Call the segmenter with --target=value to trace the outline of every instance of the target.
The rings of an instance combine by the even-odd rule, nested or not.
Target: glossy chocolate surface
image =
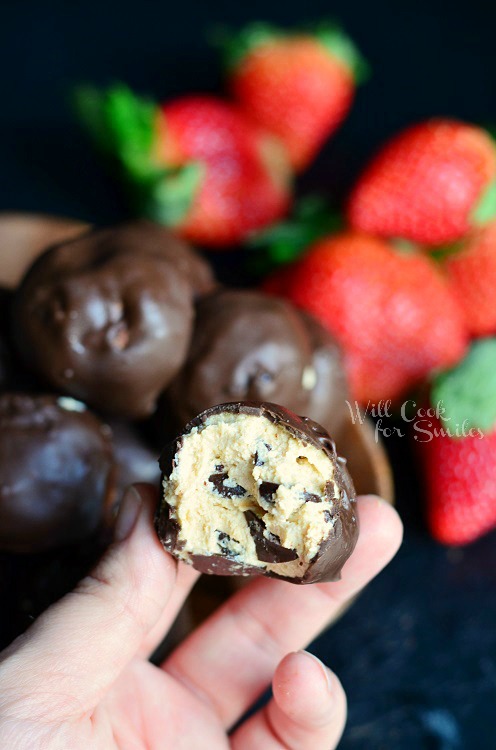
[[[309,336],[312,353],[312,363],[315,375],[315,383],[309,394],[309,399],[305,413],[309,418],[321,424],[337,439],[349,418],[349,409],[347,405],[349,394],[342,352],[337,342],[316,318],[306,312],[300,311],[300,315]]]
[[[28,273],[15,296],[13,315],[14,334],[24,360],[51,385],[107,413],[134,418],[144,417],[153,411],[157,398],[183,363],[190,340],[193,315],[193,283],[200,284],[193,256],[181,266],[169,245],[170,233],[145,222],[137,222],[115,228],[95,231],[49,250],[37,260]]]
[[[104,519],[105,512],[114,499],[114,465],[110,430],[80,403],[70,398],[7,393],[0,396],[0,549],[4,551],[33,553],[79,542],[95,532]]]
[[[169,388],[167,395],[171,410],[175,412],[178,423],[182,425],[204,410],[220,403],[245,400],[276,401],[299,413],[305,413],[309,402],[308,377],[313,385],[312,362],[312,346],[306,327],[295,308],[283,300],[267,296],[261,292],[224,289],[204,298],[197,303],[195,327],[187,360]]]

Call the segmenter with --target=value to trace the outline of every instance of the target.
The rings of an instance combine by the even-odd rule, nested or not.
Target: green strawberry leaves
[[[450,420],[453,425],[465,423],[467,429],[478,428],[484,432],[491,432],[496,427],[496,338],[486,338],[474,342],[465,358],[455,367],[439,374],[433,381],[431,393],[431,403],[435,405],[441,402],[444,408],[443,419]]]
[[[224,28],[211,35],[213,43],[221,49],[224,60],[224,64],[228,71],[236,69],[250,53],[259,47],[276,41],[298,36],[306,36],[313,37],[329,51],[332,56],[338,58],[351,72],[356,83],[362,83],[369,78],[370,72],[369,66],[352,41],[337,24],[330,21],[323,21],[319,23],[288,31],[276,27],[266,23],[258,22],[249,24],[237,33],[231,33]]]
[[[484,225],[496,217],[496,180],[491,182],[490,182],[483,192],[473,210],[471,216],[472,222],[477,225]]]
[[[203,179],[204,171],[202,165],[192,162],[177,166],[168,167],[159,163],[155,155],[158,105],[150,99],[138,97],[125,85],[117,84],[104,91],[92,87],[81,87],[75,93],[75,106],[81,122],[100,151],[117,165],[133,206],[138,214],[169,226],[175,226],[183,220],[190,208]]]
[[[351,72],[356,84],[361,84],[367,81],[371,74],[370,66],[352,41],[339,26],[331,22],[322,22],[314,28],[313,33],[320,42],[331,54],[339,59]]]
[[[201,185],[205,171],[204,165],[196,162],[191,162],[178,167],[162,170],[162,174],[156,177],[141,197],[141,214],[165,225],[173,227],[181,223],[191,207],[193,199]]]
[[[222,54],[224,65],[228,71],[236,69],[249,54],[259,46],[273,42],[275,40],[284,38],[288,35],[282,30],[269,24],[261,22],[256,22],[247,25],[238,32],[232,32],[226,28],[218,28],[210,35],[212,44],[220,49]]]
[[[253,234],[247,242],[247,246],[253,251],[250,264],[252,271],[262,274],[266,273],[281,265],[290,263],[298,258],[313,242],[330,233],[339,230],[343,225],[341,217],[331,210],[326,200],[319,195],[309,195],[299,201],[294,208],[292,216],[285,220]]]
[[[92,87],[82,87],[75,91],[75,105],[81,121],[99,149],[107,155],[120,161],[129,176],[136,181],[147,178],[159,168],[153,162],[152,154],[155,141],[155,126],[157,114],[157,106],[153,101],[135,96],[129,88],[121,84],[116,84],[104,92]]]

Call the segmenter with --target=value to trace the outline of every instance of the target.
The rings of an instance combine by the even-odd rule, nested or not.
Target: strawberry
[[[456,545],[469,543],[496,526],[496,380],[494,376],[496,369],[496,338],[487,338],[475,342],[467,356],[457,367],[439,376],[434,382],[431,394],[432,407],[438,411],[438,416],[417,421],[414,426],[426,486],[427,518],[432,535],[442,543]]]
[[[349,230],[326,237],[313,245],[301,259],[289,269],[285,267],[267,280],[264,287],[268,292],[287,297],[297,305],[313,313],[334,335],[343,347],[353,397],[363,404],[388,399],[397,399],[429,374],[432,369],[451,365],[462,357],[467,343],[467,335],[460,310],[432,259],[421,253],[400,253],[387,241]]]
[[[475,337],[496,334],[496,306],[494,298],[496,286],[496,219],[485,227],[473,230],[464,240],[452,247],[440,251],[439,258],[452,290],[463,310],[470,334]]]
[[[339,126],[350,109],[357,82],[361,80],[365,71],[365,64],[350,40],[336,27],[328,25],[319,26],[314,33],[302,31],[287,32],[261,24],[252,24],[224,44],[230,89],[235,98],[250,116],[268,130],[278,135],[286,147],[294,170],[301,171],[310,163],[324,142]]]
[[[119,85],[103,92],[83,88],[78,95],[79,111],[88,129],[102,149],[117,161],[135,207],[140,214],[169,226],[185,238],[212,248],[221,248],[239,243],[254,230],[267,225],[284,215],[289,206],[291,197],[289,171],[284,153],[276,139],[251,123],[235,106],[211,96],[185,96],[159,106],[148,100],[139,99],[126,87]]]
[[[433,119],[408,128],[387,142],[364,171],[351,193],[348,209],[348,218],[354,228],[384,237],[396,237],[427,245],[434,246],[458,240],[474,226],[485,223],[496,214],[496,151],[491,137],[483,129],[452,120]]]

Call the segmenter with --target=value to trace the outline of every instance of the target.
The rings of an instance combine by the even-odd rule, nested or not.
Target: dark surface
[[[496,64],[494,57],[495,5],[489,0],[450,4],[439,0],[356,2],[342,0],[299,3],[255,0],[245,5],[223,1],[169,3],[78,0],[69,3],[4,0],[1,7],[0,60],[2,75],[0,123],[0,208],[61,212],[95,222],[108,222],[125,217],[125,209],[111,181],[106,177],[71,118],[67,100],[71,83],[88,80],[99,84],[122,78],[142,91],[164,96],[187,90],[218,90],[221,79],[215,53],[204,43],[204,30],[218,23],[238,24],[256,17],[291,24],[332,13],[342,20],[372,65],[374,76],[359,93],[350,118],[302,182],[306,186],[325,186],[331,196],[342,195],[365,158],[378,143],[402,125],[431,114],[454,115],[477,121],[495,121]],[[419,519],[416,469],[410,462],[406,438],[385,440],[394,460],[399,508],[406,523],[405,543],[391,567],[374,582],[335,628],[316,642],[313,649],[339,673],[348,692],[350,717],[341,748],[357,750],[448,750],[489,748],[495,745],[496,641],[496,547],[494,534],[463,551],[448,551],[430,541]],[[225,264],[234,272],[237,266],[234,258]]]

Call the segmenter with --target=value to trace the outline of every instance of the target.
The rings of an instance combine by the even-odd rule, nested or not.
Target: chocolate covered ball
[[[50,396],[36,396],[8,393],[0,396],[0,550],[13,552],[32,553],[78,542],[87,538],[97,530],[114,495],[114,466],[110,430],[86,409],[84,405],[70,398]]]
[[[276,401],[296,411],[305,412],[308,403],[309,393],[315,381],[312,359],[312,347],[306,328],[297,310],[285,301],[259,292],[224,289],[201,299],[197,305],[194,332],[187,360],[168,390],[167,400],[179,423],[184,424],[202,411],[219,403],[246,400]]]
[[[198,298],[214,290],[218,285],[211,266],[190,244],[175,235],[164,226],[145,220],[139,220],[125,224],[125,233],[123,232],[123,246],[135,251],[139,249],[141,253],[152,253],[170,262],[187,280],[192,288],[194,297]]]
[[[324,429],[314,422],[273,404],[244,402],[220,405],[207,410],[188,424],[184,431],[164,452],[161,458],[163,476],[161,501],[156,521],[159,536],[166,550],[203,573],[223,575],[265,575],[300,584],[337,580],[344,564],[354,549],[358,535],[355,493],[344,459],[337,455],[334,443]]]
[[[36,261],[24,279],[15,296],[13,316],[14,333],[21,353],[27,363],[53,386],[107,413],[133,418],[142,418],[153,412],[157,398],[183,364],[191,336],[193,313],[193,282],[199,281],[195,272],[173,261],[166,234],[151,224],[138,222],[111,229],[95,231],[50,249]]]

